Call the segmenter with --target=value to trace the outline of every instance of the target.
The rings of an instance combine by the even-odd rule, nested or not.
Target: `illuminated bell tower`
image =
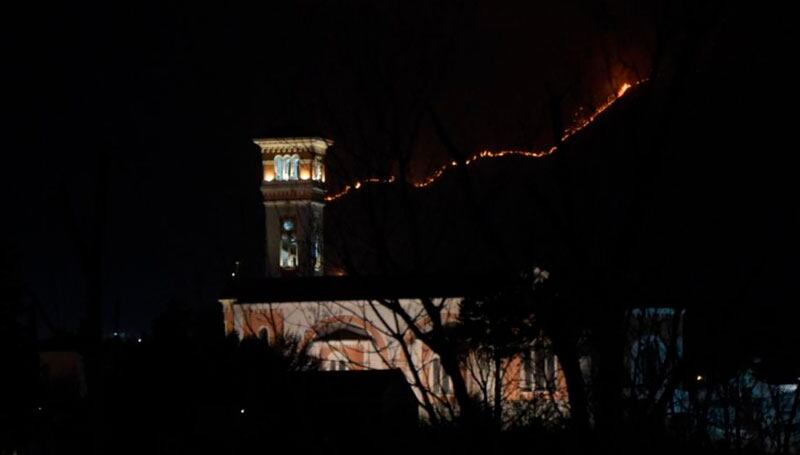
[[[324,274],[323,251],[323,222],[325,170],[323,160],[327,149],[333,142],[315,137],[292,138],[253,139],[261,149],[263,172],[262,190],[266,219],[266,268],[268,277],[293,276],[320,276]]]

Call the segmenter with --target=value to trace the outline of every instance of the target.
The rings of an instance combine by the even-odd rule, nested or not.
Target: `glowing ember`
[[[584,117],[566,130],[561,138],[562,142],[566,140],[592,123],[601,114],[625,94],[631,88],[646,83],[646,79],[631,84],[626,82],[590,115]],[[557,151],[556,145],[549,148],[541,150],[503,150],[497,151],[485,150],[475,154],[464,161],[464,165],[471,165],[480,160],[514,156],[538,159],[551,155]],[[341,198],[353,191],[361,188],[368,184],[390,184],[395,182],[395,176],[387,178],[371,178],[357,182],[353,186],[349,185],[344,186],[339,192],[327,195],[324,200],[331,202]],[[426,178],[411,184],[416,188],[425,188],[430,186],[441,178],[447,170],[457,166],[458,161],[451,161],[443,165]]]

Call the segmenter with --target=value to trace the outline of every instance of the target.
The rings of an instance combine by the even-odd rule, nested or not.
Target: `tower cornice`
[[[288,137],[286,138],[256,138],[252,141],[261,148],[262,154],[271,155],[300,152],[305,151],[310,151],[317,155],[325,155],[327,148],[334,144],[332,140],[316,137]]]

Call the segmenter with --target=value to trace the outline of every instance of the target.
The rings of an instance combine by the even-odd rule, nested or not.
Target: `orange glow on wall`
[[[307,180],[311,179],[311,163],[309,162],[300,162],[299,165],[299,178],[302,180]]]
[[[264,168],[263,177],[264,181],[271,182],[275,179],[274,169],[270,166],[264,166]]]

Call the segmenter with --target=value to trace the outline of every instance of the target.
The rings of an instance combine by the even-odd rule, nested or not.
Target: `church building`
[[[271,344],[288,337],[301,343],[310,355],[318,359],[322,369],[352,371],[396,369],[402,372],[420,403],[451,409],[454,402],[452,383],[435,352],[415,335],[429,330],[431,322],[421,300],[426,299],[440,311],[442,324],[452,324],[457,320],[460,304],[465,297],[487,295],[493,285],[490,281],[465,278],[332,276],[325,274],[323,227],[325,204],[325,155],[332,142],[318,137],[254,139],[261,150],[263,169],[262,191],[266,226],[266,278],[254,280],[236,280],[221,300],[226,333],[241,338],[258,337]],[[493,389],[496,378],[500,378],[505,399],[523,401],[544,398],[563,411],[566,405],[566,386],[556,358],[540,343],[528,353],[503,364],[503,373],[498,376],[485,360],[468,354],[462,366],[469,393],[479,395]],[[392,305],[397,305],[410,317],[398,318]]]

